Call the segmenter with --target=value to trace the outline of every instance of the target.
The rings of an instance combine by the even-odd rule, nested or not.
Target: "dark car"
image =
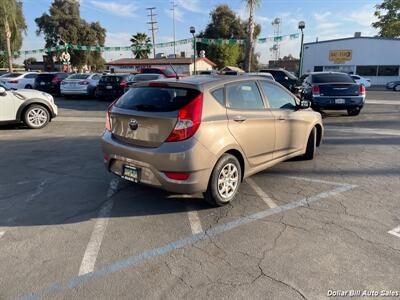
[[[49,73],[44,73],[38,74],[34,82],[34,89],[41,91],[46,92],[50,94],[60,95],[60,87],[61,81],[67,78],[70,74],[61,72],[53,72]]]
[[[262,73],[269,73],[274,77],[275,81],[279,83],[285,87],[287,89],[292,92],[296,92],[296,87],[298,84],[299,79],[291,73],[284,69],[261,69],[257,72]]]
[[[366,93],[365,86],[357,84],[351,77],[351,76],[345,73],[333,72],[316,72],[311,74],[303,81],[303,98],[310,101],[313,109],[318,110],[347,110],[349,116],[354,116],[359,114],[364,104]]]
[[[125,90],[128,86],[128,82],[133,80],[134,75],[130,74],[115,74],[111,75],[103,75],[98,83],[96,92],[96,96],[100,98],[112,100],[119,98],[120,96],[124,94]]]
[[[126,88],[125,87],[125,92],[133,85],[139,82],[149,81],[153,80],[164,79],[165,77],[165,76],[161,74],[146,73],[144,74],[136,74],[132,79],[131,77],[131,81],[129,81]]]
[[[391,81],[393,82],[389,82],[386,84],[386,88],[388,89],[391,89],[395,91],[400,91],[400,81]]]

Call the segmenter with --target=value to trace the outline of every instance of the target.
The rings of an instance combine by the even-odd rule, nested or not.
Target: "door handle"
[[[279,116],[278,119],[279,121],[283,121],[287,120],[285,117],[281,116]]]
[[[237,116],[233,117],[233,120],[237,122],[243,122],[247,119],[245,117],[241,116]]]

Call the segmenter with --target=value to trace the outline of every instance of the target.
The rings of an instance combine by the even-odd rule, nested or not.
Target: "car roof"
[[[328,74],[343,74],[350,75],[350,74],[342,72],[336,72],[324,71],[322,72],[313,72],[309,73],[309,75],[313,75]]]
[[[220,75],[197,75],[193,76],[185,77],[177,79],[173,78],[160,79],[156,81],[159,82],[173,83],[179,85],[191,85],[201,89],[213,88],[213,87],[230,83],[239,82],[243,82],[251,80],[267,80],[272,83],[275,83],[269,79],[264,76],[242,76]]]

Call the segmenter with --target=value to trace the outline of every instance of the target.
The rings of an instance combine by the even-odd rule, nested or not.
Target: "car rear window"
[[[137,88],[132,88],[127,92],[116,102],[115,106],[119,108],[139,111],[160,112],[169,112],[178,110],[195,98],[200,92],[196,90],[192,89],[165,87],[135,87]]]
[[[21,73],[13,73],[9,74],[5,77],[12,78],[18,77],[22,75]]]
[[[54,77],[56,75],[52,74],[39,74],[36,79],[39,80],[47,80],[51,81]]]
[[[155,80],[160,78],[159,74],[143,74],[141,75],[135,75],[134,77],[134,81],[138,81],[136,82],[142,81],[146,81]]]
[[[315,83],[354,83],[353,79],[348,75],[346,74],[314,74],[316,75],[312,75],[312,82]]]
[[[101,77],[100,82],[114,83],[118,83],[121,79],[123,77],[117,76],[102,76],[102,79]]]
[[[67,78],[70,79],[86,79],[91,75],[87,74],[74,74],[72,75],[71,75]]]

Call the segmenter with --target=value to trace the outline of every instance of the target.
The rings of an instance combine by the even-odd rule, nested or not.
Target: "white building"
[[[388,39],[376,37],[363,37],[357,32],[355,37],[308,43],[304,43],[304,56],[303,61],[302,74],[315,71],[332,71],[345,72],[351,74],[356,74],[371,79],[371,83],[375,85],[383,85],[390,81],[400,80],[400,39]]]

